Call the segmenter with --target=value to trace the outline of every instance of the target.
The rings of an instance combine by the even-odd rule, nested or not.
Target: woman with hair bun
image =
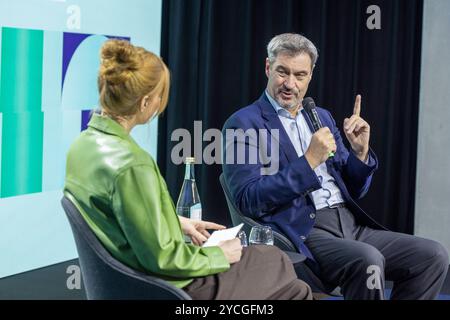
[[[72,145],[68,153],[64,194],[77,205],[83,217],[104,246],[114,257],[134,269],[159,277],[184,290],[194,299],[311,299],[311,291],[308,285],[297,278],[287,254],[272,246],[253,246],[243,249],[238,238],[210,247],[200,247],[209,236],[207,229],[221,229],[225,226],[205,221],[197,221],[177,216],[165,183],[154,160],[130,137],[130,131],[137,125],[146,123],[166,109],[169,94],[170,74],[162,59],[151,52],[122,40],[107,40],[101,50],[101,64],[98,77],[101,113],[93,115],[88,125]],[[183,233],[191,238],[193,244],[185,243]]]

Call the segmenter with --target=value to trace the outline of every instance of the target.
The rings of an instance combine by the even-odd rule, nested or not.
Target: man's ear
[[[265,72],[267,77],[269,77],[270,73],[270,65],[269,58],[266,58],[265,65]]]

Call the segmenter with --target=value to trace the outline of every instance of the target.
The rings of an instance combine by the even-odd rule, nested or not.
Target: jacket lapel
[[[289,162],[295,161],[298,157],[295,149],[291,142],[289,137],[286,132],[275,110],[270,103],[266,96],[264,92],[258,101],[258,104],[261,109],[262,115],[265,121],[265,125],[269,132],[272,130],[277,129],[279,133],[279,149],[284,152]]]

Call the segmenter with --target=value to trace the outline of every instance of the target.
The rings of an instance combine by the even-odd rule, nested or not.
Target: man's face
[[[309,83],[312,77],[312,68],[310,56],[306,53],[301,53],[293,57],[287,54],[279,53],[274,61],[271,65],[268,59],[266,59],[266,74],[268,78],[267,90],[272,97],[278,102],[280,106],[290,111],[296,110],[301,103],[307,91]]]

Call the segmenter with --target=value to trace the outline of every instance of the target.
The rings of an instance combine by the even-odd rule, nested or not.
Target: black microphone
[[[312,122],[313,127],[314,131],[315,132],[322,128],[322,124],[316,110],[315,102],[314,101],[311,97],[303,98],[302,105],[309,117]]]
[[[314,132],[318,131],[319,129],[323,127],[317,112],[314,100],[310,97],[303,98],[302,105],[309,117],[311,121],[313,126]],[[334,156],[334,152],[330,152],[328,157],[332,157]]]

